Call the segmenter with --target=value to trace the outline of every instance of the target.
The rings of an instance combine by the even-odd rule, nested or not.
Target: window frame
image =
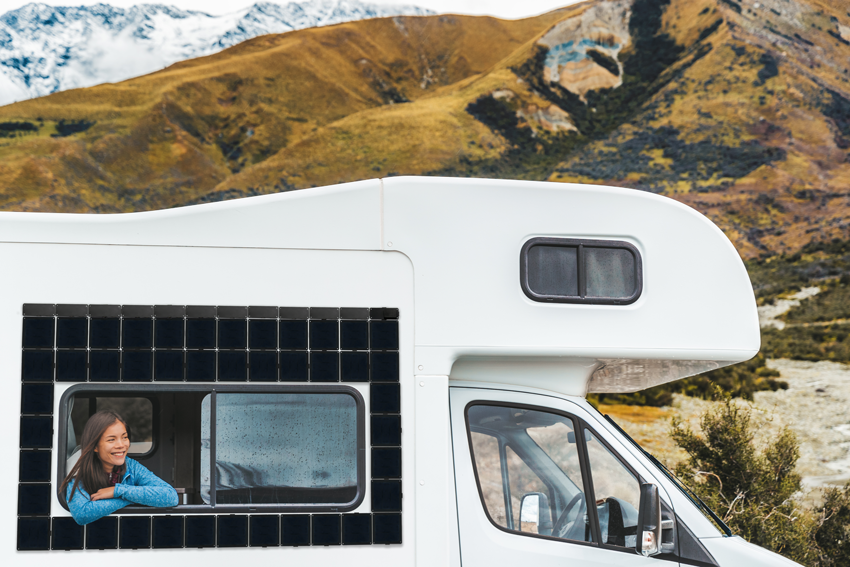
[[[520,255],[520,285],[525,295],[532,301],[546,303],[559,303],[605,305],[628,305],[637,301],[642,294],[643,286],[643,272],[641,255],[637,247],[627,241],[542,237],[534,237],[525,242],[522,247]],[[572,248],[577,248],[577,264],[578,296],[549,295],[536,293],[528,284],[528,253],[530,249],[539,245]],[[620,249],[630,251],[635,261],[635,288],[633,294],[627,297],[609,297],[587,296],[586,289],[587,275],[585,253],[585,248]]]
[[[647,481],[601,436],[582,418],[553,408],[528,404],[485,400],[473,400],[464,407],[464,418],[470,457],[480,502],[486,517],[494,527],[509,534],[537,538],[569,544],[589,546],[609,550],[634,554],[634,549],[602,543],[598,516],[595,504],[587,507],[588,518],[591,522],[591,536],[593,541],[568,540],[556,537],[509,529],[496,523],[491,516],[486,504],[480,482],[472,441],[468,412],[473,406],[485,406],[537,411],[556,415],[572,420],[578,448],[579,463],[586,502],[596,502],[585,438],[583,432],[586,428],[603,444],[620,463],[638,479],[639,486]],[[496,439],[501,443],[500,435],[495,435]],[[511,498],[508,493],[505,498]],[[533,470],[532,466],[526,463]]]
[[[361,505],[365,497],[367,479],[366,474],[366,443],[365,422],[368,415],[362,394],[354,387],[338,383],[298,385],[204,383],[194,384],[188,383],[150,384],[133,383],[119,384],[77,383],[63,392],[59,404],[59,425],[58,454],[63,455],[66,448],[66,425],[68,418],[68,400],[79,391],[109,394],[122,393],[138,397],[164,392],[201,392],[221,394],[240,393],[286,393],[323,394],[340,393],[350,395],[355,400],[356,416],[357,489],[354,499],[348,503],[294,504],[189,504],[156,510],[166,513],[193,514],[252,513],[291,513],[350,512]],[[152,509],[144,506],[128,506],[114,513],[119,514],[150,514]],[[62,483],[65,473],[65,459],[57,459],[57,487]],[[215,429],[214,420],[211,419],[211,440],[214,439]],[[215,459],[215,445],[211,442],[210,457]],[[68,509],[60,497],[63,508]],[[211,410],[211,418],[216,414]],[[155,413],[154,422],[158,422]]]

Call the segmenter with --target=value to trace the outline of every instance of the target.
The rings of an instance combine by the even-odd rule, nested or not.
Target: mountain
[[[372,19],[255,38],[215,54],[175,64],[164,70],[118,84],[62,92],[0,108],[0,209],[101,212],[147,210],[399,174],[503,177],[617,185],[669,195],[704,212],[723,229],[746,258],[798,252],[809,243],[849,237],[850,204],[850,1],[810,0],[593,0],[536,17],[515,21],[447,15]]]
[[[357,0],[313,0],[286,4],[258,3],[248,8],[220,16],[158,4],[143,4],[124,9],[104,4],[74,7],[56,7],[32,3],[0,15],[0,105],[64,90],[123,80],[156,71],[178,61],[211,54],[257,36],[356,20],[397,15],[426,15],[431,11],[408,5],[391,6],[363,3]]]

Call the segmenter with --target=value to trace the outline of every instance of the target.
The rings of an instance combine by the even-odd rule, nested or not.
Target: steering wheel
[[[573,497],[566,506],[554,525],[551,533],[555,537],[566,539],[576,539],[566,537],[573,529],[586,508],[584,494],[579,491]],[[580,506],[572,521],[568,520],[571,516],[570,513],[577,503]]]

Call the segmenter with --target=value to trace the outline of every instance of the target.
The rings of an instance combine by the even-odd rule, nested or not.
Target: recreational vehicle
[[[0,213],[0,258],[5,269],[0,297],[0,367],[12,387],[0,401],[9,429],[0,440],[10,461],[0,507],[7,518],[0,548],[10,565],[82,567],[98,560],[129,567],[194,563],[231,564],[482,566],[777,565],[786,561],[735,536],[655,460],[586,401],[587,393],[635,391],[750,359],[760,344],[755,300],[743,263],[727,237],[703,215],[668,198],[619,188],[532,182],[395,177],[155,212],[109,215]],[[176,505],[149,507],[131,501],[99,519],[73,517],[59,487],[81,456],[81,432],[91,416],[104,409],[121,414],[130,438],[126,454],[176,491]]]

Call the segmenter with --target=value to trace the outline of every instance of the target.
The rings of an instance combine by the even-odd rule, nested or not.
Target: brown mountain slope
[[[69,91],[0,108],[0,122],[12,125],[26,123],[39,127],[36,135],[25,129],[0,141],[0,207],[17,210],[108,211],[144,210],[179,205],[200,198],[233,173],[261,161],[328,124],[364,110],[420,98],[438,87],[486,70],[560,17],[554,13],[519,21],[453,16],[377,19],[257,38],[212,56],[176,64],[163,71],[118,84]]]
[[[850,227],[847,221],[850,204],[850,115],[848,78],[850,63],[850,45],[838,32],[850,19],[850,1],[827,8],[821,3],[760,2],[757,10],[754,5],[731,2],[719,2],[710,14],[725,21],[703,43],[713,49],[671,81],[640,113],[604,139],[571,156],[558,167],[550,179],[621,185],[665,193],[706,213],[731,236],[744,255],[753,256],[769,252],[795,251],[814,239],[846,238]],[[665,15],[665,26],[674,36],[699,8],[698,4],[674,3]]]
[[[0,139],[0,206],[7,209],[93,211],[141,210],[395,174],[431,174],[544,179],[620,185],[667,194],[707,213],[727,232],[745,256],[797,250],[810,241],[847,235],[850,188],[850,0],[827,4],[819,0],[594,0],[520,22],[450,16],[374,20],[258,38],[211,57],[188,61],[136,80],[65,93],[0,108],[0,124],[29,122],[40,127]]]

